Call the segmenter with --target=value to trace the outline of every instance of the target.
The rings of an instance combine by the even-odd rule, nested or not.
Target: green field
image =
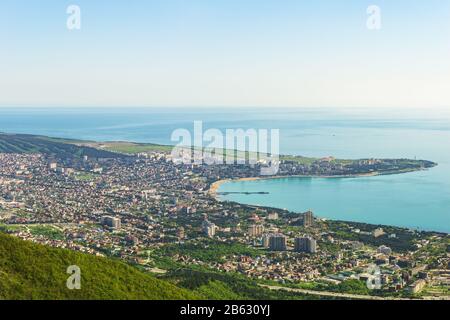
[[[75,180],[82,181],[91,181],[95,180],[96,176],[95,174],[88,172],[77,172],[77,173],[74,177]]]
[[[56,228],[51,226],[39,225],[35,226],[31,226],[30,229],[31,234],[35,236],[42,236],[48,239],[57,240],[64,240],[64,236],[63,232]]]
[[[96,158],[111,158],[123,157],[125,156],[105,150],[101,150],[88,146],[83,146],[77,145],[75,140],[64,140],[33,135],[17,134],[8,134],[0,133],[0,153],[41,153],[54,156],[58,158],[69,158],[86,156]]]
[[[152,144],[141,144],[129,142],[108,142],[100,144],[103,146],[102,149],[114,152],[117,152],[129,154],[134,154],[146,152],[158,152],[167,153],[171,151],[173,147],[164,145]]]

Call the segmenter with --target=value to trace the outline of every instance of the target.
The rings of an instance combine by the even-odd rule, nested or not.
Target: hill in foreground
[[[100,300],[106,299],[121,300],[130,299],[159,300],[197,299],[196,295],[186,290],[164,281],[155,278],[119,261],[102,258],[69,250],[53,248],[18,239],[0,232],[0,299],[30,299],[63,300],[73,299]],[[75,265],[81,268],[81,290],[69,290],[66,285],[67,280],[70,274],[65,273],[70,265]]]

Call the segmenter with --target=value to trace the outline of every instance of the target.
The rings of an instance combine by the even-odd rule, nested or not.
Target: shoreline
[[[250,177],[242,178],[224,179],[213,182],[208,190],[208,194],[212,196],[218,201],[223,201],[218,198],[217,192],[221,185],[228,182],[250,181],[267,180],[275,179],[298,178],[322,178],[326,179],[339,178],[350,178],[371,177],[383,175],[398,174],[413,172],[422,171],[420,170],[405,170],[407,171],[389,172],[382,173],[378,172],[374,172],[358,174],[332,175],[300,175],[278,176],[272,176]]]
[[[377,172],[361,174],[338,175],[332,176],[310,175],[275,176],[257,177],[238,178],[230,179],[224,179],[213,182],[208,190],[208,194],[213,197],[216,201],[220,202],[229,201],[220,199],[218,192],[221,185],[228,182],[249,181],[268,180],[275,179],[298,178],[322,178],[326,179],[337,178],[348,178],[371,177],[385,175],[398,174],[421,171],[426,169],[422,169],[420,170],[412,170],[397,172]],[[414,230],[420,232],[432,232],[449,235],[450,233],[445,231],[438,231],[430,229],[423,229],[396,225],[392,225],[386,224],[387,227],[404,228]],[[344,221],[350,223],[362,223],[371,224],[373,223],[366,222],[346,220],[334,219],[326,219],[333,221]],[[260,205],[253,205],[254,207],[267,208],[267,207]],[[274,209],[287,210],[282,208],[276,207],[272,207]],[[235,203],[241,204],[239,201]]]

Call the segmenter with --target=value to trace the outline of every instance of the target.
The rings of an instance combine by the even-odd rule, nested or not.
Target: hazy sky
[[[269,0],[190,0],[126,1],[76,0],[68,2],[59,0],[1,0],[0,5],[0,106],[287,106],[310,107],[318,106],[355,107],[450,107],[450,0]],[[81,7],[81,30],[68,31],[66,9],[71,3]],[[381,9],[382,29],[376,32],[366,27],[368,5],[378,5]]]

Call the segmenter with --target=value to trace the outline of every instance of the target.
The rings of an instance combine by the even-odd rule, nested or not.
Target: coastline
[[[424,168],[425,169],[413,170],[406,170],[394,172],[375,172],[359,174],[336,175],[332,176],[320,175],[302,175],[280,176],[272,176],[250,177],[242,178],[226,179],[218,180],[212,183],[208,191],[208,194],[213,197],[216,201],[221,202],[228,201],[219,198],[218,191],[221,185],[228,182],[250,181],[265,180],[279,179],[294,178],[319,178],[328,179],[337,178],[335,179],[344,178],[349,178],[372,177],[386,175],[390,175],[414,172],[429,170]],[[416,227],[411,227],[388,224],[375,224],[368,222],[364,222],[355,220],[335,219],[325,219],[332,221],[344,221],[348,223],[363,223],[373,225],[377,225],[389,227],[400,228],[404,228],[414,230],[421,232],[434,232],[449,235],[449,231],[437,231],[433,229],[423,229]],[[260,205],[252,205],[253,207],[270,208],[266,206]],[[286,210],[279,207],[272,207],[275,209]]]
[[[332,175],[300,175],[278,176],[272,176],[250,177],[243,178],[225,179],[219,180],[212,183],[208,191],[208,193],[216,199],[216,200],[221,201],[218,197],[217,192],[221,185],[228,182],[250,181],[265,180],[277,179],[296,178],[322,178],[326,179],[339,178],[350,178],[371,177],[383,175],[398,174],[420,171],[421,170],[404,170],[406,171],[390,172],[374,172],[358,174]]]

